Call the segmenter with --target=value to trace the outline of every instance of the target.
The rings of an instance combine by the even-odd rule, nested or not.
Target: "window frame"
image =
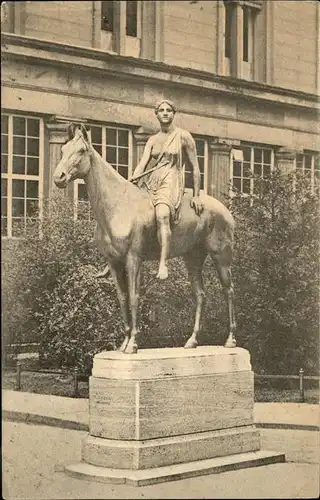
[[[301,153],[297,153],[294,159],[294,172],[296,173],[300,171],[301,173],[301,170],[304,176],[306,174],[306,170],[311,172],[310,173],[310,183],[311,193],[313,194],[315,190],[316,175],[316,171],[315,167],[316,159],[317,156],[320,156],[320,153],[312,151],[304,151]],[[311,157],[311,167],[310,169],[305,167],[305,163],[306,157]],[[298,164],[298,156],[302,157],[302,169]]]
[[[243,148],[250,148],[250,186],[249,193],[245,193],[241,190],[238,194],[245,198],[246,197],[251,197],[251,200],[254,196],[254,180],[253,176],[255,163],[259,163],[254,161],[254,151],[259,149],[262,150],[269,150],[271,154],[270,155],[270,172],[274,171],[275,165],[275,152],[274,148],[270,145],[257,143],[254,144],[250,143],[241,142],[241,144],[236,146],[231,150],[230,161],[230,181],[229,196],[231,199],[238,195],[234,192],[232,188],[234,184],[234,178],[241,178],[241,186],[243,186],[243,167],[244,159],[241,160],[241,176],[234,176],[234,156],[233,151],[240,151],[243,153]],[[261,162],[262,168],[263,168],[265,162]]]
[[[101,155],[104,160],[107,161],[107,129],[122,130],[128,131],[128,179],[132,176],[133,172],[133,132],[132,128],[124,126],[118,126],[115,124],[104,124],[91,122],[87,124],[88,128],[101,128]],[[79,197],[78,198],[79,187],[78,189],[79,184],[85,184],[83,179],[77,179],[74,181],[73,192],[74,214],[74,220],[78,220],[78,209]],[[89,213],[89,217],[87,220],[91,221],[93,218],[90,207]],[[87,200],[80,200],[81,203],[86,203]],[[93,147],[97,144],[93,142]],[[116,168],[116,169],[118,173],[118,169]]]
[[[20,236],[12,236],[12,224],[13,220],[12,211],[13,194],[12,189],[13,180],[25,180],[23,181],[33,180],[38,182],[38,206],[39,214],[37,218],[40,222],[39,229],[39,233],[41,236],[41,222],[43,218],[43,204],[44,182],[44,140],[45,136],[44,129],[44,121],[41,116],[24,113],[18,113],[7,111],[2,111],[1,116],[8,116],[8,132],[7,173],[1,173],[1,179],[7,179],[7,230],[6,235],[1,234],[1,239],[22,239],[25,235],[25,230]],[[13,118],[34,119],[39,120],[39,175],[13,173]],[[24,230],[26,227],[27,214],[22,217],[18,217],[24,221]],[[32,157],[25,151],[24,158]],[[25,204],[28,198],[24,195],[23,199]],[[35,138],[26,134],[22,137],[26,138],[30,137]]]

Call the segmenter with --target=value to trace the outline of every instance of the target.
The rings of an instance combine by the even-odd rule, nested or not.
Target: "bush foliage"
[[[238,346],[250,349],[254,371],[262,373],[296,373],[301,366],[309,373],[316,372],[318,365],[318,265],[319,217],[318,196],[310,194],[307,179],[285,176],[276,170],[267,180],[255,179],[255,194],[250,199],[235,195],[230,206],[236,221],[235,256],[233,270],[236,298],[237,329]],[[45,205],[40,239],[37,227],[31,227],[25,237],[18,241],[8,241],[3,253],[2,275],[4,345],[14,342],[39,341],[41,352],[55,365],[78,366],[82,372],[90,371],[93,355],[101,350],[113,349],[121,343],[123,329],[115,289],[111,278],[96,279],[96,274],[107,264],[92,242],[94,223],[81,219],[76,222],[73,218],[73,206],[65,197],[58,197]],[[195,306],[187,274],[181,259],[173,259],[170,263],[170,278],[162,283],[155,279],[157,263],[144,263],[142,281],[140,316],[140,347],[159,347],[182,346],[192,332]],[[223,344],[227,336],[227,309],[212,261],[208,258],[204,267],[204,279],[207,297],[199,340],[201,344]]]

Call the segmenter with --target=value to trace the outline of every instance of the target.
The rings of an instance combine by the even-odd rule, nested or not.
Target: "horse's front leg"
[[[138,312],[140,287],[141,267],[141,260],[137,254],[129,254],[127,258],[127,268],[128,284],[129,300],[131,316],[131,333],[129,341],[126,347],[124,352],[130,354],[137,353],[138,347],[137,341],[138,329]]]
[[[131,328],[130,323],[129,302],[128,297],[128,286],[125,265],[120,262],[112,263],[109,267],[112,276],[115,284],[122,318],[124,323],[125,337],[121,345],[118,349],[119,351],[123,352],[127,346],[129,340],[130,332]]]
[[[187,341],[184,348],[196,348],[198,344],[197,336],[200,330],[200,325],[202,312],[205,298],[205,294],[203,285],[202,274],[202,269],[204,261],[206,257],[206,251],[200,248],[198,248],[184,255],[184,260],[188,271],[188,275],[191,283],[196,300],[196,306],[195,319],[194,326],[192,334]]]

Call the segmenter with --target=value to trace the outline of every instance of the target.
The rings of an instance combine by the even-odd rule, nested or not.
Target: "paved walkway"
[[[83,430],[88,430],[89,416],[89,403],[88,399],[78,399],[48,395],[21,392],[6,390],[2,390],[2,402],[3,418],[9,420],[43,424],[72,429]],[[254,418],[255,422],[258,427],[267,428],[311,430],[317,430],[320,426],[320,414],[318,405],[312,405],[304,403],[255,403],[254,408]]]
[[[4,422],[2,444],[3,496],[6,500],[98,499],[214,499],[242,499],[317,498],[319,493],[319,466],[315,463],[283,463],[202,476],[148,486],[136,487],[128,485],[104,484],[70,477],[63,472],[65,464],[78,463],[81,459],[81,442],[87,432],[16,422]],[[285,441],[288,448],[288,438],[301,434],[300,448],[305,448],[307,434],[314,440],[316,433],[312,431],[261,429],[261,433],[271,435],[286,434]]]
[[[88,429],[89,399],[77,399],[4,390],[2,394],[3,419],[12,421],[3,423],[3,445],[2,449],[4,498],[9,500],[24,499],[72,499],[171,498],[192,498],[196,499],[215,498],[262,498],[317,498],[319,493],[319,432],[314,432],[319,426],[319,413],[317,405],[282,403],[256,403],[254,407],[255,424],[261,428],[261,448],[265,450],[275,450],[286,454],[286,463],[239,470],[137,488],[127,485],[103,484],[69,477],[62,472],[65,464],[79,462],[81,458],[81,442]]]

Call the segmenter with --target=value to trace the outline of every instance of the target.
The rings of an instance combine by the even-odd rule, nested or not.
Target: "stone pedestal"
[[[90,386],[90,411],[89,434],[83,442],[82,463],[66,467],[66,471],[70,474],[100,481],[124,482],[139,485],[146,484],[243,467],[259,465],[285,460],[283,455],[270,452],[261,452],[259,431],[253,426],[253,374],[248,351],[240,348],[230,349],[222,347],[204,346],[193,350],[178,348],[140,350],[138,354],[130,355],[114,352],[103,352],[95,356]]]

